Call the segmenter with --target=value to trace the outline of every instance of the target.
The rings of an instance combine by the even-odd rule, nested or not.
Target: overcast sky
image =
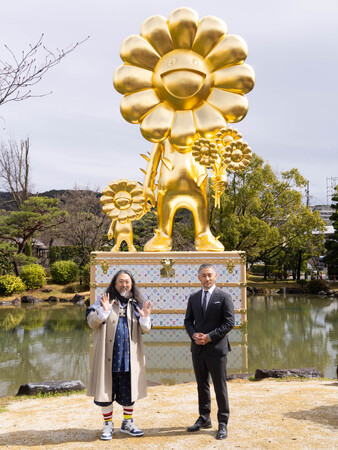
[[[338,177],[337,143],[338,139],[337,109],[338,93],[338,0],[243,0],[173,1],[56,0],[1,0],[0,58],[9,60],[10,56],[5,49],[4,43],[17,54],[36,42],[43,32],[45,45],[51,50],[63,48],[90,35],[90,39],[79,47],[48,73],[34,91],[38,94],[53,91],[51,95],[22,102],[12,102],[0,107],[1,139],[30,137],[32,178],[36,192],[84,186],[102,190],[111,180],[123,177],[143,181],[139,167],[145,168],[145,161],[139,154],[151,149],[152,144],[143,138],[138,125],[127,123],[120,114],[119,106],[122,96],[114,90],[112,79],[115,68],[122,63],[119,56],[120,45],[127,36],[139,33],[142,22],[150,16],[160,14],[167,18],[173,9],[187,5],[197,12],[200,19],[207,15],[215,15],[227,22],[229,34],[238,34],[246,40],[250,51],[246,61],[256,71],[256,86],[248,95],[249,111],[244,121],[234,124],[256,154],[269,161],[275,171],[283,171],[296,167],[310,183],[311,204],[326,203],[326,178]]]

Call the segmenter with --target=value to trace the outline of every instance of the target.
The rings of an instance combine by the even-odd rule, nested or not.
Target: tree
[[[31,190],[31,186],[29,174],[30,165],[29,164],[29,154],[30,146],[29,137],[25,140],[20,142],[20,146],[15,140],[10,140],[6,143],[1,142],[0,151],[0,180],[2,189],[11,194],[11,198],[8,202],[10,208],[20,210],[22,203],[29,198]]]
[[[21,101],[33,97],[41,97],[51,93],[34,94],[31,88],[40,82],[43,76],[53,67],[60,63],[63,58],[77,48],[81,44],[90,37],[71,45],[66,49],[57,49],[55,53],[46,48],[43,44],[44,35],[42,34],[38,41],[34,45],[29,44],[29,49],[21,52],[20,56],[14,54],[14,53],[6,44],[5,46],[10,56],[10,61],[0,60],[0,105],[13,101]]]
[[[328,269],[329,275],[333,277],[337,277],[338,273],[338,184],[335,188],[335,192],[332,197],[333,202],[334,202],[331,206],[334,210],[333,214],[330,217],[330,219],[333,223],[334,233],[328,237],[327,241],[326,241],[325,245],[327,252],[324,258],[324,262],[328,265]]]
[[[267,267],[274,264],[288,250],[295,249],[302,250],[301,258],[318,249],[323,237],[320,233],[316,235],[312,232],[323,232],[325,225],[320,217],[302,204],[302,195],[299,189],[306,185],[306,181],[299,173],[297,169],[292,169],[281,174],[281,180],[276,176],[268,163],[264,164],[263,160],[254,154],[250,166],[244,171],[230,174],[227,190],[221,197],[221,209],[211,208],[211,227],[214,234],[219,236],[226,250],[241,250],[246,252],[249,264],[258,261],[263,261]]]
[[[60,198],[62,209],[67,212],[64,223],[56,231],[53,235],[62,239],[64,244],[80,247],[86,260],[89,259],[89,252],[100,249],[103,245],[107,243],[107,236],[110,220],[103,212],[99,200],[101,194],[90,190],[89,188],[82,189],[75,187],[74,190],[66,191]]]
[[[48,229],[54,228],[59,224],[64,222],[67,212],[60,210],[57,199],[52,199],[45,197],[31,197],[22,203],[20,211],[1,212],[0,219],[0,240],[4,242],[12,242],[16,244],[18,254],[23,253],[27,242],[38,233]]]

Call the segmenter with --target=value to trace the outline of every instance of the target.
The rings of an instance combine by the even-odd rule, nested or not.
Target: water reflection
[[[318,367],[327,377],[334,378],[337,361],[338,337],[338,300],[333,299],[299,296],[267,296],[249,297],[247,336],[239,330],[232,330],[230,338],[233,350],[228,357],[228,373],[241,372],[254,372],[256,368],[285,368]],[[88,380],[89,366],[89,352],[91,332],[84,319],[85,309],[76,305],[55,305],[41,304],[22,308],[8,307],[0,307],[0,396],[16,394],[20,385],[29,382],[36,382],[51,379],[81,380],[86,384]],[[153,330],[145,338],[145,346],[148,380],[168,384],[181,383],[194,380],[191,359],[189,340],[184,330]]]
[[[36,382],[50,379],[71,380],[81,379],[85,382],[89,368],[89,359],[88,354],[90,333],[84,319],[84,310],[76,306],[66,307],[51,307],[45,304],[44,306],[23,308],[0,308],[0,396],[16,394],[20,385],[29,382]]]
[[[338,304],[337,299],[333,299],[305,296],[288,296],[284,297],[274,296],[254,296],[249,298],[248,305],[248,351],[249,371],[253,372],[257,368],[288,368],[315,367],[322,371],[328,378],[333,378],[337,361],[336,353],[338,338],[337,320],[338,316]]]

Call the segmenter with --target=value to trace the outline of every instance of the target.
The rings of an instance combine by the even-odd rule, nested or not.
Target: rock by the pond
[[[62,303],[70,303],[72,300],[68,298],[61,298],[58,300]]]
[[[75,294],[72,300],[72,302],[79,304],[80,304],[81,301],[83,306],[85,300],[85,296],[79,294]]]
[[[284,378],[291,377],[314,378],[322,378],[323,374],[316,368],[301,368],[299,369],[273,369],[269,370],[265,369],[256,369],[255,375],[255,379],[260,380],[266,378]]]
[[[48,293],[52,291],[53,289],[54,288],[50,288],[46,287],[42,289],[43,294],[44,293]]]
[[[59,302],[59,299],[55,296],[50,296],[47,301],[50,302]]]
[[[237,379],[244,379],[246,380],[250,378],[248,377],[253,377],[254,375],[255,374],[243,373],[236,373],[238,374],[233,374],[227,375],[227,381],[231,381]]]
[[[21,297],[21,302],[24,303],[33,303],[33,304],[41,302],[42,300],[31,295],[25,295]]]
[[[71,391],[79,391],[85,389],[84,384],[79,380],[74,381],[54,380],[46,381],[38,383],[28,383],[20,386],[17,396],[26,395],[35,395],[41,393],[55,393],[59,392],[61,393]]]

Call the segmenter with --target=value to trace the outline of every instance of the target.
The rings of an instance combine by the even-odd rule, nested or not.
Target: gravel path
[[[333,380],[287,381],[268,380],[258,382],[236,380],[228,383],[231,414],[228,430],[229,436],[225,441],[218,441],[214,438],[217,426],[216,415],[216,406],[214,396],[212,402],[212,414],[213,428],[196,433],[187,433],[185,429],[197,419],[197,400],[195,383],[172,386],[157,386],[148,388],[148,397],[137,402],[134,415],[136,424],[145,431],[145,437],[134,438],[121,434],[119,430],[123,410],[117,405],[114,412],[116,431],[111,441],[100,441],[102,422],[99,408],[94,405],[91,398],[81,395],[40,399],[27,399],[10,403],[4,413],[0,414],[0,447],[20,449],[125,449],[207,449],[221,448],[234,449],[331,449],[338,448],[338,383]]]

